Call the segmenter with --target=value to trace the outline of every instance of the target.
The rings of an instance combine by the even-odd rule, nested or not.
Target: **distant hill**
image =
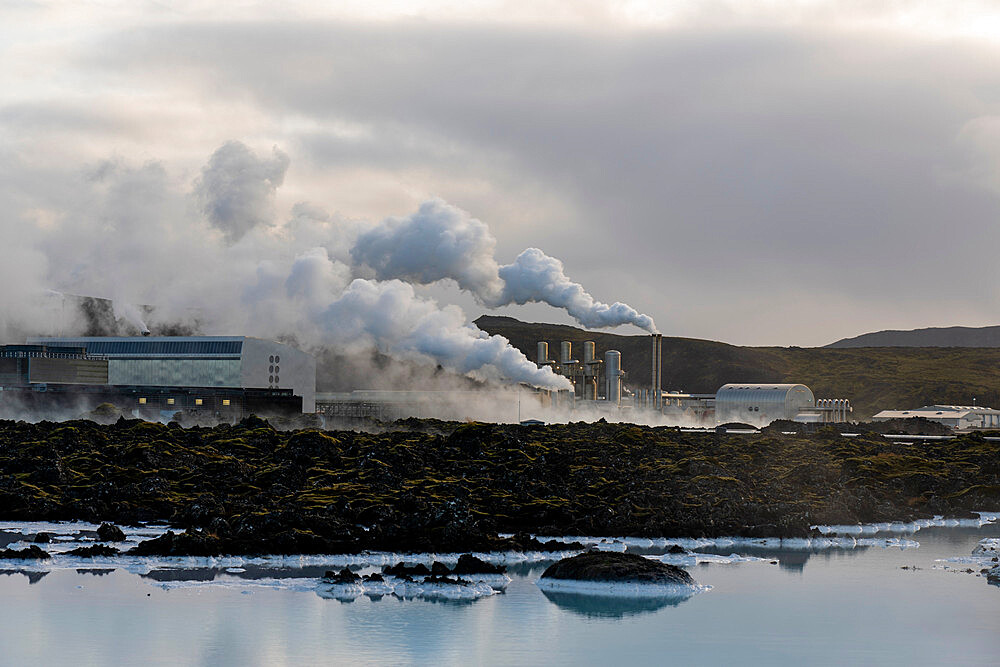
[[[1000,348],[924,347],[813,348],[741,347],[712,341],[664,336],[663,341],[663,389],[678,389],[694,393],[713,393],[724,384],[731,382],[800,382],[810,387],[818,398],[849,398],[855,409],[854,418],[868,418],[882,409],[909,408],[930,404],[969,404],[975,396],[979,405],[1000,405]],[[474,322],[487,333],[504,335],[530,359],[535,360],[537,340],[550,342],[550,357],[558,357],[558,341],[567,340],[574,342],[574,358],[582,355],[581,344],[588,339],[595,342],[599,359],[608,348],[621,351],[626,385],[645,388],[650,382],[650,338],[644,334],[630,336],[582,330],[571,326],[527,323],[508,317],[483,316]]]
[[[824,347],[831,348],[885,347],[970,347],[987,348],[1000,347],[1000,326],[978,327],[926,328],[902,331],[898,330],[888,330],[864,334],[856,337],[841,339]]]

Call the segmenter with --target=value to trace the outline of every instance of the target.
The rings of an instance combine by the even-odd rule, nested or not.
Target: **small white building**
[[[938,422],[957,430],[1000,428],[1000,411],[983,406],[930,405],[911,410],[884,410],[873,416],[872,421],[881,422],[897,419],[905,419],[917,417],[922,417],[928,420]]]

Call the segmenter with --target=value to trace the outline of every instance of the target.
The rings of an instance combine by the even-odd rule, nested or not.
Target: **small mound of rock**
[[[69,555],[84,557],[108,557],[120,554],[120,552],[117,548],[99,544],[86,547],[79,547],[66,552]]]
[[[33,544],[24,549],[18,550],[7,548],[0,550],[0,559],[46,559],[50,558],[50,554]]]
[[[393,566],[383,568],[383,574],[398,577],[411,576],[427,576],[431,574],[431,570],[425,565],[421,563],[408,567],[405,563],[401,562]]]
[[[460,556],[452,573],[456,575],[485,574],[503,574],[507,571],[505,566],[491,564],[481,559],[470,554],[464,554]]]
[[[545,570],[541,578],[594,582],[625,582],[632,583],[696,585],[694,579],[684,570],[675,566],[655,561],[633,554],[614,552],[588,551],[581,554],[558,561]]]
[[[338,584],[353,584],[362,581],[362,578],[357,574],[346,567],[337,573],[330,571],[326,571],[322,578],[325,583]]]
[[[102,523],[97,530],[97,540],[103,542],[121,542],[126,540],[126,536],[123,530],[114,524],[106,523]]]

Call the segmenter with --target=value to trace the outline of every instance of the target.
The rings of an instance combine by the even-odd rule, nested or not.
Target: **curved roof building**
[[[815,407],[815,397],[809,388],[801,384],[751,384],[733,383],[722,386],[715,395],[715,406],[717,422],[721,424],[737,422],[758,426],[764,426],[777,419],[794,420],[803,410]]]

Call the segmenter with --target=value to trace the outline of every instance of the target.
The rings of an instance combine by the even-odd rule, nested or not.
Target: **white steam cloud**
[[[85,329],[85,321],[66,321],[75,304],[60,294],[83,294],[113,298],[113,313],[124,331],[168,331],[177,326],[207,334],[241,334],[288,340],[313,351],[378,352],[393,358],[445,369],[477,379],[527,383],[549,389],[570,389],[569,381],[533,363],[501,336],[490,336],[471,324],[458,306],[442,306],[415,293],[412,285],[452,279],[487,307],[540,301],[564,309],[585,326],[602,327],[630,323],[653,331],[652,319],[623,304],[602,304],[566,276],[560,261],[530,247],[508,265],[500,266],[495,259],[496,240],[485,224],[441,200],[429,200],[412,215],[375,224],[343,219],[305,201],[295,205],[284,222],[275,213],[275,196],[290,162],[278,148],[261,158],[241,142],[228,142],[213,153],[193,184],[174,180],[165,166],[154,162],[134,167],[119,159],[102,163],[83,178],[67,184],[57,206],[50,201],[27,202],[19,209],[0,210],[0,222],[10,242],[0,248],[0,277],[19,289],[0,291],[0,329],[9,343],[31,333],[75,333]],[[153,305],[153,311],[137,308],[136,303]]]
[[[276,189],[281,186],[290,161],[288,156],[274,147],[271,159],[260,160],[241,142],[229,141],[214,152],[196,184],[196,194],[209,221],[231,241],[239,241],[251,228],[268,223],[272,218],[272,201]]]
[[[496,240],[486,224],[438,198],[424,203],[416,213],[406,218],[390,218],[360,236],[351,252],[354,262],[370,266],[380,280],[401,279],[421,285],[452,278],[461,289],[471,292],[485,307],[494,308],[506,305],[539,302],[563,309],[581,325],[593,329],[631,324],[651,332],[657,331],[652,318],[621,302],[610,304],[599,302],[580,285],[566,276],[562,262],[536,248],[527,248],[510,264],[500,266],[495,257]]]

